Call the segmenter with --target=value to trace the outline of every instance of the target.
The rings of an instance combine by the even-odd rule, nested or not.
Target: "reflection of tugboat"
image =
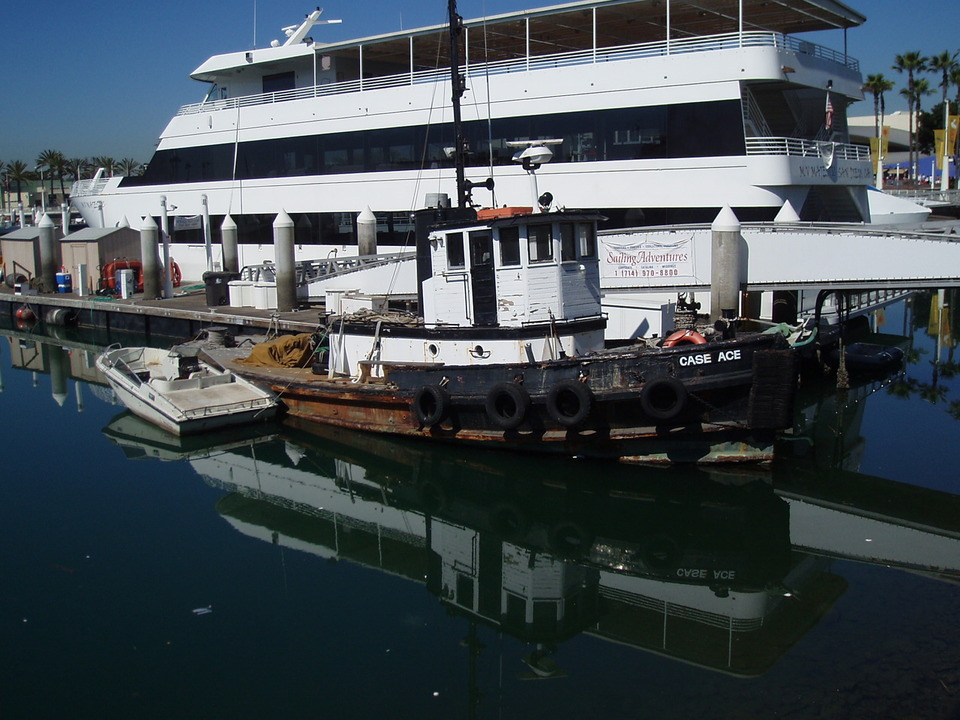
[[[520,677],[535,679],[560,676],[569,670],[562,644],[583,632],[746,676],[763,672],[825,612],[844,586],[819,560],[790,552],[787,506],[760,476],[727,474],[724,484],[695,469],[650,470],[613,466],[602,480],[584,477],[586,464],[440,448],[428,452],[418,444],[357,434],[294,420],[285,441],[190,461],[208,482],[232,491],[218,503],[218,511],[239,531],[273,544],[371,567],[424,585],[451,610],[477,624],[493,627],[528,644]],[[670,637],[650,636],[654,626]]]

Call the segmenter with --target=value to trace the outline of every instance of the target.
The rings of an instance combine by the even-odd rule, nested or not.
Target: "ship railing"
[[[74,181],[70,193],[71,197],[76,197],[90,195],[98,195],[104,190],[108,182],[109,178],[103,178],[96,180],[90,179]]]
[[[842,65],[852,71],[859,72],[859,63],[856,59],[822,46],[778,33],[763,31],[749,31],[694,38],[676,39],[621,46],[588,49],[540,56],[532,55],[506,60],[464,65],[463,72],[468,77],[480,78],[493,75],[667,56],[681,54],[718,51],[743,48],[772,47],[782,51],[814,56]],[[186,115],[314,98],[444,81],[449,79],[449,69],[444,68],[411,71],[371,78],[362,78],[274,92],[207,101],[182,106],[176,114]]]
[[[884,186],[884,192],[895,196],[904,198],[925,206],[943,205],[960,206],[960,190],[954,189],[947,190],[929,189],[922,189],[918,188],[912,189],[898,189],[894,187]]]
[[[746,142],[746,155],[776,155],[796,157],[814,157],[826,159],[832,154],[833,158],[850,161],[870,161],[869,147],[845,143],[827,142],[785,137],[747,137]]]
[[[335,276],[339,276],[373,267],[402,262],[412,259],[414,255],[410,252],[403,252],[333,258],[329,258],[298,261],[295,266],[296,285],[301,286],[320,280]],[[276,265],[270,261],[257,265],[247,265],[240,270],[241,280],[252,281],[274,281],[276,277]]]

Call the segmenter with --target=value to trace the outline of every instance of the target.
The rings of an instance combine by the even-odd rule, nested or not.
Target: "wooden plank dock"
[[[79,296],[73,293],[18,294],[5,284],[0,284],[0,316],[6,316],[12,327],[17,321],[17,311],[24,306],[30,309],[36,318],[55,325],[69,324],[84,328],[140,333],[148,337],[190,338],[211,327],[223,327],[236,332],[265,332],[294,333],[313,332],[321,324],[324,314],[324,303],[306,303],[293,312],[224,305],[210,307],[204,286],[188,286],[172,297],[164,299],[146,299],[139,293],[128,299],[111,296]]]

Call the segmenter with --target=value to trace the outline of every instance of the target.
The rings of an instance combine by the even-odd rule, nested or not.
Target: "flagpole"
[[[941,177],[940,190],[946,192],[949,188],[949,159],[948,150],[950,134],[950,124],[949,101],[945,101],[944,106],[944,127],[943,150],[941,170]]]

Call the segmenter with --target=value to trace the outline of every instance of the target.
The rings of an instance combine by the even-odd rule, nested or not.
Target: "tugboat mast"
[[[448,0],[450,52],[450,58],[452,101],[455,135],[455,142],[454,155],[456,171],[457,195],[457,208],[466,209],[470,193],[465,178],[465,166],[466,144],[462,128],[460,100],[464,92],[464,77],[460,74],[459,63],[459,42],[463,29],[463,19],[457,12],[456,0]]]

